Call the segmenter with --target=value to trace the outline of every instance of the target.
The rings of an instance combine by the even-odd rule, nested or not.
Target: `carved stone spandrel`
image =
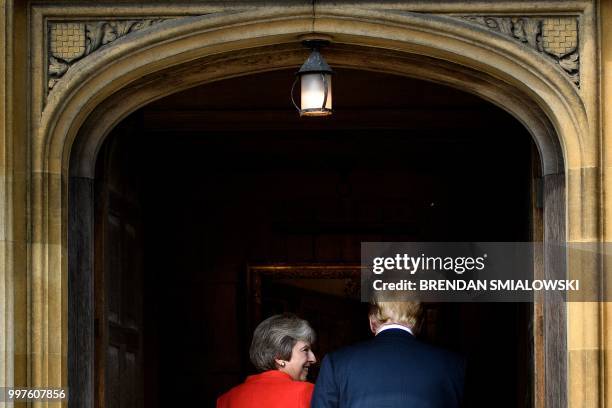
[[[75,62],[89,55],[104,46],[132,32],[144,29],[167,19],[157,19],[103,21],[71,22],[50,22],[47,33],[49,45],[47,79],[49,92]]]
[[[580,86],[580,60],[579,56],[578,17],[519,16],[480,16],[466,15],[458,17],[466,21],[480,25],[511,38],[547,56],[553,63],[558,64],[565,73],[568,79],[578,87]]]

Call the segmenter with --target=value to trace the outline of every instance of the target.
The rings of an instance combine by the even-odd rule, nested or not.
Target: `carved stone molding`
[[[578,17],[510,17],[488,16],[458,16],[470,22],[475,23],[510,37],[543,54],[562,68],[572,82],[578,87],[580,86],[580,76],[578,22]]]
[[[165,19],[145,19],[139,20],[96,21],[80,22],[48,22],[48,60],[47,83],[50,91],[75,62],[85,57],[100,48],[132,32],[144,29],[152,25],[167,20]]]
[[[486,16],[462,15],[457,17],[465,21],[479,25],[512,38],[545,55],[554,63],[560,66],[571,82],[580,88],[580,73],[578,23],[578,16],[561,17],[557,16]],[[47,26],[48,58],[47,82],[49,92],[74,63],[106,45],[132,32],[144,29],[167,19],[158,17],[158,19],[86,21],[50,21]]]

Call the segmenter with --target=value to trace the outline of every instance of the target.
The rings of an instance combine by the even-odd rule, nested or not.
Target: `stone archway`
[[[298,43],[299,35],[315,32],[332,36],[334,43],[327,60],[334,65],[407,75],[442,83],[480,95],[513,114],[531,132],[540,150],[545,180],[545,240],[555,241],[596,239],[599,224],[597,186],[599,161],[595,126],[590,118],[590,92],[578,89],[560,68],[515,40],[453,16],[353,9],[321,5],[314,16],[310,7],[267,9],[170,19],[133,33],[73,64],[45,99],[46,79],[36,77],[32,117],[41,119],[32,125],[31,188],[32,215],[29,221],[33,233],[30,266],[32,278],[46,277],[43,285],[32,290],[33,302],[44,307],[32,310],[31,330],[48,334],[32,342],[33,355],[48,355],[53,364],[32,364],[33,384],[61,383],[66,377],[73,390],[72,405],[91,406],[89,369],[93,326],[89,274],[91,270],[91,211],[93,167],[97,150],[106,134],[127,114],[155,99],[198,84],[239,75],[298,66],[305,56]],[[545,352],[551,365],[546,367],[546,388],[550,406],[566,406],[567,362],[558,352],[571,354],[574,347],[566,342],[565,309],[544,311],[551,331]],[[587,368],[583,347],[576,347],[577,373],[597,379],[597,368]],[[414,55],[428,62],[426,66],[417,64]],[[72,212],[72,200],[84,203]],[[579,311],[569,317],[580,319]],[[67,299],[67,306],[57,299]]]

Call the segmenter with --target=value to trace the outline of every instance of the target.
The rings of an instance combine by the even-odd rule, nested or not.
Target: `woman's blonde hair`
[[[411,327],[416,327],[421,317],[422,311],[422,306],[420,302],[383,301],[373,300],[370,304],[370,310],[369,314],[381,324],[395,323]]]

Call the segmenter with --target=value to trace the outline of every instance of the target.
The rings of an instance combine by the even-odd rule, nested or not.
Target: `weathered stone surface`
[[[92,22],[51,22],[47,31],[49,36],[48,41],[49,47],[48,86],[51,90],[60,78],[65,74],[73,63],[102,47],[132,32],[144,29],[165,19],[146,19],[140,20],[96,21]]]
[[[556,63],[564,70],[571,81],[578,86],[580,85],[580,68],[578,44],[578,17],[531,17],[527,16],[515,17],[483,16],[461,16],[465,20],[479,24],[516,40],[537,51],[548,55],[552,62]]]
[[[96,144],[119,119],[145,102],[189,86],[264,69],[287,68],[300,60],[299,53],[282,54],[275,46],[299,45],[299,36],[314,31],[329,35],[346,54],[337,51],[330,64],[346,61],[348,67],[371,69],[433,80],[477,94],[507,109],[523,122],[538,142],[548,173],[568,176],[562,196],[566,199],[565,230],[573,242],[609,240],[612,194],[608,194],[612,127],[612,89],[612,26],[603,23],[612,17],[611,2],[572,1],[398,2],[318,2],[314,10],[311,1],[226,3],[215,1],[184,4],[102,1],[94,5],[83,2],[58,3],[44,0],[33,3],[0,0],[0,20],[5,28],[0,34],[0,49],[3,59],[0,71],[0,172],[4,177],[0,186],[0,228],[4,238],[0,246],[0,301],[0,386],[28,380],[31,387],[66,383],[68,362],[67,287],[69,256],[67,235],[69,214],[66,184],[69,168],[87,173],[87,160],[95,159]],[[599,304],[594,307],[570,307],[568,315],[568,400],[573,408],[611,404],[612,367],[599,357],[610,350],[609,315]],[[414,54],[428,59],[427,67],[405,62]],[[79,166],[68,161],[72,148],[81,148]],[[83,126],[91,140],[85,142],[77,137]],[[22,70],[14,71],[17,60]],[[366,47],[371,53],[357,52]]]

